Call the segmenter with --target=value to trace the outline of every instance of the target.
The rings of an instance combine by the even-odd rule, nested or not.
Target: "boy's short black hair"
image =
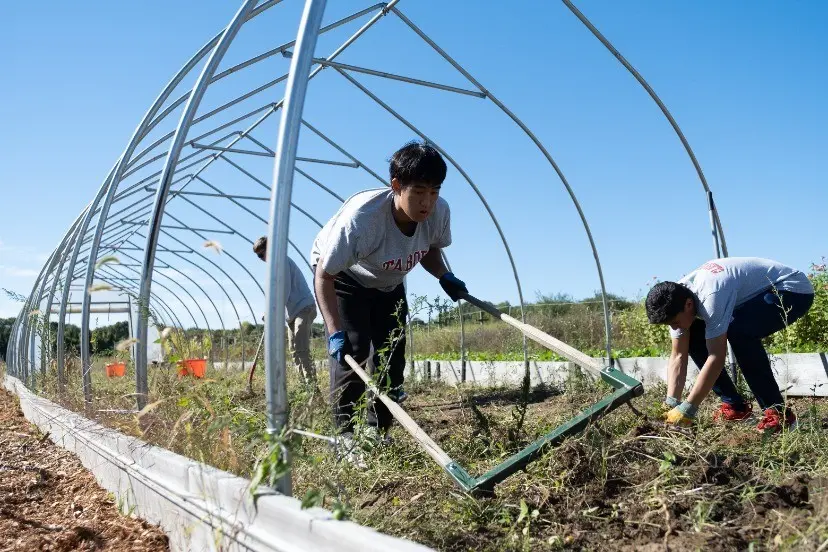
[[[263,237],[258,238],[253,245],[253,251],[259,258],[263,258],[266,253],[268,240],[266,236],[261,236]]]
[[[390,179],[396,178],[402,185],[423,184],[433,187],[441,186],[447,174],[447,165],[439,152],[432,146],[424,142],[412,141],[403,146],[391,156],[389,169]]]
[[[683,311],[687,299],[693,299],[694,295],[687,287],[681,284],[668,281],[664,281],[654,285],[649,292],[646,298],[646,310],[649,322],[652,324],[667,324],[677,315]]]

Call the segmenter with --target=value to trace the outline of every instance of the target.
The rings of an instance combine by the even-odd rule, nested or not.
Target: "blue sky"
[[[820,2],[588,2],[577,5],[655,88],[684,130],[714,191],[732,255],[769,257],[802,269],[828,253],[824,216],[828,193],[823,165],[827,149],[828,39],[820,25],[828,16],[828,5]],[[528,124],[550,151],[573,186],[592,227],[610,292],[639,296],[652,278],[678,278],[713,255],[705,199],[691,163],[660,111],[640,86],[560,2],[530,1],[513,10],[501,2],[403,0],[398,7]],[[1,3],[0,16],[8,29],[0,39],[5,76],[0,91],[0,192],[4,198],[0,231],[0,286],[26,294],[45,258],[96,191],[155,96],[185,61],[229,20],[238,5],[233,1],[153,1],[136,3],[82,2]],[[360,80],[452,154],[484,193],[510,241],[528,301],[540,293],[568,292],[579,299],[599,288],[593,261],[581,224],[558,178],[531,143],[491,102],[359,76]],[[382,175],[389,155],[414,135],[328,70],[311,85],[305,117]],[[494,301],[518,299],[505,253],[481,204],[454,169],[443,186],[453,214],[454,243],[447,251],[456,272],[476,295]],[[469,84],[397,20],[384,18],[339,59],[344,62],[467,88]],[[290,0],[244,28],[225,59],[235,63],[294,37],[301,2]],[[239,75],[215,92],[214,102],[275,77],[288,67],[285,59]],[[315,175],[344,196],[377,183],[347,170],[313,166]],[[337,205],[297,178],[294,199],[324,223]],[[223,219],[253,235],[264,233],[264,224],[215,204]],[[309,250],[316,229],[294,212],[290,232],[302,250]],[[249,264],[255,278],[263,277],[265,267],[249,254],[245,242],[228,239],[224,246]],[[409,278],[412,292],[437,297],[440,288],[421,271]],[[326,55],[357,28],[355,24],[320,40],[318,55]],[[326,22],[371,4],[330,2]],[[299,153],[336,158],[304,132]],[[276,121],[262,127],[257,138],[275,148]],[[0,316],[15,315],[18,305],[0,296]],[[268,184],[270,161],[249,161]],[[220,171],[210,178],[231,178]],[[216,297],[221,312],[229,307]]]

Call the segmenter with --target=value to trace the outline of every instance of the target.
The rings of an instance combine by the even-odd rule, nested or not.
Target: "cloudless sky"
[[[654,87],[683,129],[714,191],[731,255],[769,257],[804,270],[828,253],[826,163],[828,147],[828,36],[825,32],[828,5],[822,2],[594,1],[577,5]],[[704,192],[687,155],[655,103],[616,60],[560,2],[535,0],[518,3],[432,0],[403,0],[398,7],[531,127],[560,165],[588,217],[604,268],[608,290],[629,297],[641,296],[652,278],[676,279],[713,256]],[[229,21],[239,4],[231,1],[148,0],[140,2],[2,2],[0,16],[6,30],[0,37],[0,206],[0,286],[27,295],[44,260],[85,205],[91,200],[153,99],[187,59]],[[450,153],[483,192],[511,244],[527,301],[542,293],[567,292],[580,299],[599,288],[593,260],[579,219],[558,178],[533,145],[491,102],[357,76]],[[327,71],[310,88],[305,116],[384,177],[391,152],[415,135]],[[446,254],[473,294],[494,301],[518,299],[503,247],[480,202],[456,170],[451,169],[443,191],[452,208],[454,242]],[[466,88],[472,87],[401,23],[386,16],[341,57],[340,61]],[[301,2],[288,0],[244,29],[226,57],[232,64],[294,38]],[[377,181],[319,168],[327,184],[346,196]],[[335,211],[335,202],[295,188],[295,200],[324,223]],[[265,70],[241,74],[216,95],[238,93],[266,81]],[[291,237],[308,252],[315,228],[291,217]],[[440,288],[421,271],[409,278],[413,292],[437,297]],[[326,23],[370,4],[329,1]],[[320,42],[317,55],[327,55],[358,27],[359,22]],[[265,269],[241,241],[226,244],[262,276]],[[261,235],[265,228],[228,209],[225,220]],[[276,124],[262,128],[257,137],[275,149]],[[20,306],[2,295],[0,316],[15,316]],[[320,153],[305,130],[299,149]],[[288,67],[283,59],[270,75],[274,79]],[[260,176],[269,184],[273,177],[262,164]]]

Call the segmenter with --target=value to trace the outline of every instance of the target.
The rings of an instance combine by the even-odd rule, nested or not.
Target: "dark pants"
[[[734,310],[733,319],[727,330],[727,338],[732,348],[736,360],[748,386],[756,398],[760,408],[765,409],[783,404],[783,398],[774,377],[770,362],[761,340],[766,337],[784,328],[803,316],[810,308],[814,299],[813,294],[799,294],[786,291],[776,291],[769,289],[739,306]],[[690,356],[701,370],[708,357],[708,353],[705,337],[705,321],[696,319],[690,329]],[[715,383],[713,390],[725,403],[738,405],[746,403],[724,368]]]
[[[342,324],[352,348],[352,357],[361,364],[373,353],[372,360],[375,379],[381,389],[385,390],[402,386],[404,379],[405,357],[405,326],[408,310],[404,287],[402,283],[389,292],[364,287],[344,273],[340,273],[334,282],[338,309]],[[330,358],[330,388],[335,424],[341,432],[352,431],[355,406],[365,399],[366,385],[351,368]],[[383,429],[390,427],[393,419],[387,407],[376,399],[368,410],[368,423]]]

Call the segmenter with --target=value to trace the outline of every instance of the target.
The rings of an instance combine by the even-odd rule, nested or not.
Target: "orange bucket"
[[[196,378],[204,378],[206,371],[206,359],[187,359],[178,362],[178,373],[179,377],[190,375]]]
[[[106,372],[106,376],[110,378],[113,377],[121,377],[125,376],[126,364],[121,362],[113,363],[106,364],[105,368]]]

